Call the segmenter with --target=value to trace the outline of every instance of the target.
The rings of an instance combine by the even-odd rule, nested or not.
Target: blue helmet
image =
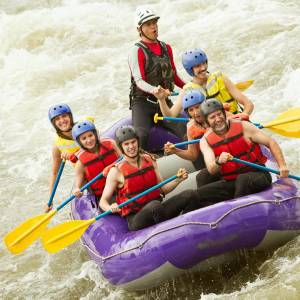
[[[94,124],[90,121],[86,120],[85,121],[79,122],[74,125],[72,129],[72,133],[73,139],[79,143],[81,145],[78,139],[80,135],[88,131],[93,131],[95,134],[96,129]]]
[[[60,103],[62,104],[57,104],[50,107],[48,111],[48,116],[50,123],[56,117],[60,115],[65,114],[67,113],[71,115],[72,118],[72,113],[70,107],[66,104]]]
[[[192,49],[194,50],[190,50],[183,53],[182,58],[182,62],[183,66],[187,72],[190,76],[194,76],[193,67],[200,64],[207,62],[207,56],[204,51],[203,51],[200,49]]]
[[[185,112],[187,113],[188,108],[189,108],[197,104],[201,104],[206,99],[205,95],[198,90],[192,90],[183,96],[182,102],[182,106]]]

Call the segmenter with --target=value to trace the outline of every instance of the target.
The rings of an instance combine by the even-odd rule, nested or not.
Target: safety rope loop
[[[209,224],[210,229],[216,229],[218,224],[217,222],[213,222]]]
[[[102,256],[88,245],[86,243],[83,237],[81,238],[81,242],[88,250],[91,253],[95,256],[101,259],[103,263],[114,257],[142,248],[148,241],[159,235],[164,233],[181,227],[188,226],[207,226],[211,229],[216,229],[218,224],[222,221],[229,215],[235,211],[241,209],[254,205],[263,203],[279,205],[282,203],[292,200],[300,200],[300,196],[297,195],[281,199],[277,196],[276,199],[270,200],[258,200],[237,206],[229,210],[222,215],[215,221],[211,222],[195,221],[190,221],[178,224],[174,226],[163,229],[153,233],[137,245],[130,248],[124,249],[105,257]],[[71,214],[71,220],[73,217]]]
[[[280,205],[282,201],[280,198],[276,198],[274,201],[274,202],[276,205]]]

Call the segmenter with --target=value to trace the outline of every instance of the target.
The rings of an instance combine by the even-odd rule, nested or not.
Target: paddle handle
[[[171,96],[175,96],[179,95],[179,92],[175,92],[175,91],[171,93]]]
[[[132,198],[122,203],[118,206],[120,208],[125,206],[144,196],[157,189],[170,182],[174,180],[179,177],[177,175],[173,175],[173,176],[167,179],[152,187],[139,194]],[[107,215],[111,214],[113,212],[110,210],[108,210],[99,215],[95,217],[95,220],[99,220],[99,219],[104,217]]]
[[[277,170],[266,167],[253,163],[243,160],[239,159],[234,157],[234,158],[231,160],[248,166],[259,169],[263,171],[266,171],[280,175],[279,174],[281,173]],[[289,175],[288,177],[293,179],[300,180],[300,176],[293,175]]]
[[[50,198],[48,202],[48,206],[49,208],[52,204],[55,193],[58,186],[59,181],[63,171],[65,164],[65,160],[63,160],[60,165],[58,173],[56,177],[54,185],[51,193]]]

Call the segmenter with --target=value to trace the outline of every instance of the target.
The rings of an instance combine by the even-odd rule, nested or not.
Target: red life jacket
[[[198,139],[202,137],[205,134],[206,130],[206,129],[200,127],[195,121],[196,120],[191,119],[187,124],[187,135],[191,137],[193,139]]]
[[[100,173],[102,172],[105,167],[110,165],[114,163],[118,159],[118,155],[115,150],[114,145],[112,141],[107,139],[108,140],[101,140],[100,143],[98,153],[94,153],[81,149],[76,153],[77,158],[78,158],[85,168],[85,175],[87,180],[89,181],[96,177]],[[98,180],[90,186],[92,190],[96,196],[101,196],[104,189],[105,184],[106,180],[104,176]]]
[[[116,165],[120,171],[123,175],[125,180],[122,188],[118,189],[116,200],[117,204],[120,204],[148,189],[158,183],[157,177],[154,169],[153,162],[149,155],[140,155],[140,169],[132,165],[125,160],[122,161]],[[152,200],[160,198],[160,190],[156,189],[150,193],[125,206],[121,208],[121,214],[123,217],[131,213],[137,213],[144,205]]]
[[[243,134],[243,127],[241,121],[237,121],[229,120],[229,129],[224,136],[220,136],[215,133],[211,130],[205,134],[206,140],[213,150],[216,157],[220,155],[223,152],[227,152],[236,157],[243,160],[254,163],[262,165],[267,161],[267,158],[263,155],[259,144],[246,141]],[[221,174],[224,180],[235,180],[238,175],[246,172],[253,171],[254,169],[245,165],[231,161],[229,161],[221,165]]]

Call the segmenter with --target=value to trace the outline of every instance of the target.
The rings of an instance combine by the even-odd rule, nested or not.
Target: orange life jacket
[[[187,124],[187,135],[193,139],[198,139],[202,137],[205,134],[206,130],[196,123],[195,120],[191,119]]]
[[[228,152],[233,156],[246,161],[262,165],[267,161],[267,158],[263,155],[259,144],[250,142],[245,139],[243,133],[243,127],[241,121],[231,120],[229,122],[229,129],[224,136],[220,136],[210,130],[204,135],[208,143],[213,150],[216,157],[220,155],[223,152]],[[246,172],[253,171],[254,169],[245,165],[231,161],[229,161],[221,165],[221,173],[222,177],[226,180],[235,180],[238,175]]]
[[[108,140],[101,140],[99,146],[98,153],[94,153],[81,149],[74,154],[78,158],[85,168],[85,175],[87,180],[89,181],[96,177],[100,173],[102,172],[104,168],[114,163],[118,159],[118,155],[114,148],[114,144],[111,140],[107,139]],[[101,196],[104,189],[105,184],[106,180],[104,176],[98,180],[90,186],[92,190],[97,197]]]
[[[116,165],[124,177],[124,184],[122,188],[118,189],[116,200],[117,203],[120,204],[137,195],[155,185],[158,184],[156,173],[154,169],[153,162],[150,156],[144,154],[140,156],[140,167],[138,168],[132,165],[128,161],[124,160],[116,164]],[[124,217],[131,213],[137,213],[144,205],[152,200],[160,198],[160,190],[156,189],[150,193],[125,206],[121,208],[121,215]]]

